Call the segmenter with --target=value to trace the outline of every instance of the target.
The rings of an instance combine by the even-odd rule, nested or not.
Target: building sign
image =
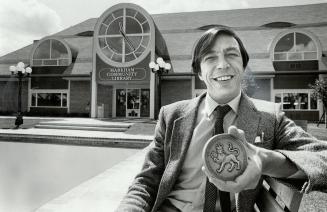
[[[109,68],[105,68],[100,70],[99,73],[99,80],[114,81],[141,81],[146,79],[146,69],[138,67],[125,67],[127,68],[121,67],[111,67]]]

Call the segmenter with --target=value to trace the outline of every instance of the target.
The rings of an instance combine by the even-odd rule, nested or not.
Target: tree
[[[313,85],[310,84],[309,87],[313,89],[313,98],[317,100],[320,99],[322,101],[323,105],[323,116],[325,115],[326,117],[327,109],[327,81],[324,79],[318,79],[314,82],[316,83]],[[327,123],[325,123],[326,125],[326,129],[327,127]],[[318,126],[320,121],[319,119]]]
[[[258,84],[257,84],[253,73],[249,67],[247,67],[244,73],[242,83],[242,89],[249,97],[253,97],[255,93],[259,88]]]

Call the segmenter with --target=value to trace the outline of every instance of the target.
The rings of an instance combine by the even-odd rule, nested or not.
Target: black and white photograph
[[[0,212],[285,212],[327,212],[327,0],[175,0],[99,0],[95,1],[77,0],[0,0]]]

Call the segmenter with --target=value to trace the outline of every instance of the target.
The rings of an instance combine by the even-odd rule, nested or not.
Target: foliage
[[[255,78],[252,71],[251,71],[248,66],[246,70],[245,70],[242,82],[242,89],[249,97],[253,97],[253,96],[255,93],[259,88],[258,84],[256,83]]]
[[[310,84],[309,87],[313,89],[313,98],[317,100],[318,99],[320,99],[323,103],[324,108],[327,108],[327,81],[322,79],[317,79],[313,85]]]

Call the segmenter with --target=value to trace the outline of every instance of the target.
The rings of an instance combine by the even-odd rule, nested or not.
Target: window
[[[294,32],[287,34],[280,39],[277,43],[274,50],[274,56],[273,60],[276,61],[289,61],[310,60],[317,60],[318,58],[318,53],[317,48],[314,42],[310,37],[305,34],[298,32]]]
[[[60,41],[53,39],[49,39],[51,40],[46,40],[41,43],[35,50],[33,55],[32,64],[34,66],[68,66],[70,62],[69,53],[69,52],[65,45]]]
[[[150,25],[148,21],[144,15],[138,11],[134,9],[128,8],[123,8],[116,10],[107,16],[101,24],[99,30],[98,43],[102,53],[104,54],[106,60],[110,63],[117,64],[115,65],[119,66],[123,63],[127,63],[132,64],[139,60],[148,47],[150,43]]]
[[[317,101],[312,98],[312,95],[310,91],[298,91],[300,92],[293,91],[287,92],[289,91],[282,91],[284,92],[279,92],[275,93],[275,102],[277,103],[281,103],[283,111],[284,110],[317,110]]]
[[[67,101],[68,91],[52,91],[32,90],[31,93],[31,107],[42,107],[61,108],[66,108],[67,106]]]

